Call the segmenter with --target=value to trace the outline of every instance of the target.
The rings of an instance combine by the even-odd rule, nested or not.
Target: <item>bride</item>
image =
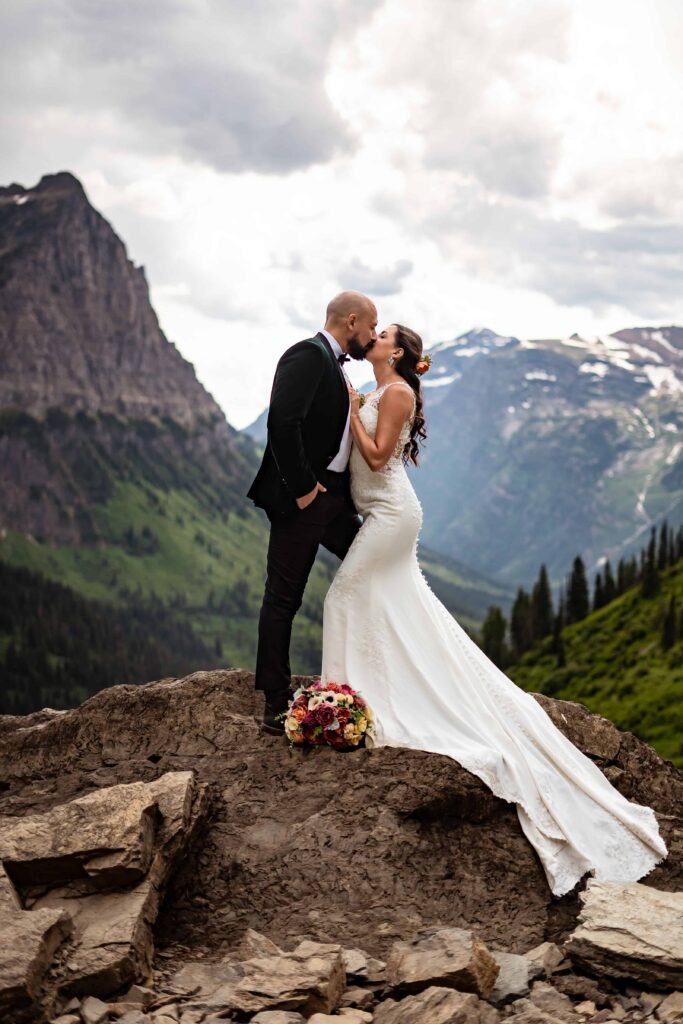
[[[377,729],[366,745],[416,748],[450,756],[485,782],[496,796],[516,804],[522,830],[537,851],[553,894],[560,896],[570,891],[587,871],[600,880],[635,881],[668,855],[652,808],[629,802],[607,779],[600,769],[562,734],[533,696],[523,691],[485,655],[432,592],[422,574],[417,560],[417,539],[422,523],[422,510],[403,463],[417,460],[418,442],[426,437],[419,376],[428,369],[419,335],[396,323],[382,331],[366,355],[373,368],[377,386],[360,405],[360,396],[349,386],[353,442],[350,461],[352,499],[364,521],[334,579],[324,603],[322,680],[349,684],[367,700],[375,715]]]

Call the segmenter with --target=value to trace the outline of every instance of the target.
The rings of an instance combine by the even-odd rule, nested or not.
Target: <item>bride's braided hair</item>
[[[422,362],[423,342],[419,335],[411,329],[399,324],[395,324],[396,330],[395,346],[404,348],[404,354],[394,365],[394,369],[411,387],[415,393],[416,399],[415,415],[411,429],[410,438],[404,449],[402,458],[404,462],[412,461],[415,465],[419,464],[418,456],[420,444],[423,444],[427,436],[423,411],[423,402],[420,381],[420,374],[415,368]]]

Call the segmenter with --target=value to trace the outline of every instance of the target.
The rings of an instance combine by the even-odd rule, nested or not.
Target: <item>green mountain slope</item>
[[[683,768],[683,631],[680,617],[683,606],[683,559],[661,572],[661,592],[652,598],[642,598],[639,586],[633,587],[604,607],[565,628],[562,633],[565,652],[565,665],[558,668],[557,657],[551,651],[552,638],[546,637],[506,672],[523,689],[583,703],[591,710],[607,717],[621,729],[628,730],[652,745],[661,755]],[[666,650],[662,644],[663,625],[672,594],[679,614],[678,640]]]

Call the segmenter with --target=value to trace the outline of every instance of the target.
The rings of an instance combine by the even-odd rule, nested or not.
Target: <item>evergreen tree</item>
[[[676,641],[676,618],[675,595],[671,594],[666,615],[664,619],[662,631],[662,648],[669,649]]]
[[[562,633],[565,623],[565,600],[563,595],[561,595],[557,614],[554,618],[553,623],[553,629],[551,649],[553,653],[557,655],[558,661],[558,666],[564,665],[564,646],[562,637]],[[560,664],[560,656],[563,658]]]
[[[529,594],[519,587],[511,612],[510,631],[514,657],[518,660],[525,651],[529,650],[533,643],[533,633],[531,613],[531,603]]]
[[[593,601],[592,605],[593,611],[597,610],[605,605],[605,595],[600,571],[598,571],[595,576]]]
[[[586,617],[589,611],[589,594],[584,565],[581,556],[576,556],[574,560],[568,586],[566,615],[569,623],[577,622]]]
[[[650,598],[656,595],[660,589],[660,582],[657,564],[656,539],[655,528],[652,526],[650,540],[646,552],[641,554],[642,558],[641,593],[644,598]]]
[[[502,669],[507,665],[508,655],[505,638],[507,623],[500,608],[496,606],[489,606],[482,628],[482,649],[489,659]]]
[[[668,549],[669,545],[668,538],[668,531],[666,519],[660,525],[659,542],[657,553],[657,568],[660,573],[667,567],[668,561]]]
[[[609,560],[607,559],[604,566],[604,596],[606,604],[611,602],[617,595],[617,590]]]
[[[541,639],[552,632],[553,624],[553,611],[552,598],[546,566],[542,563],[538,579],[533,587],[531,601],[531,609],[533,636],[535,640]]]

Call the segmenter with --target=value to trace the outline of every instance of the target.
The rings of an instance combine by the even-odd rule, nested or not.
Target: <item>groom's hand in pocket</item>
[[[327,490],[324,486],[317,482],[315,487],[307,494],[296,499],[297,506],[302,510],[312,503],[319,492],[324,492]]]

